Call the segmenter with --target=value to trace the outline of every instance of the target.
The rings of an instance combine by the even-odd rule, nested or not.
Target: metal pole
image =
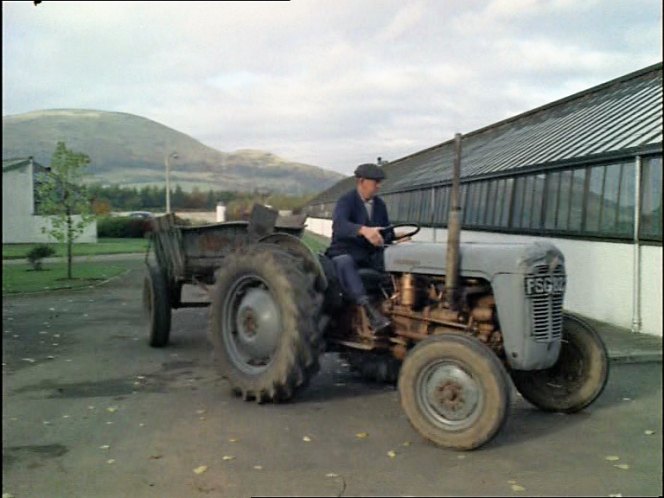
[[[453,175],[450,206],[448,218],[448,236],[446,260],[446,300],[451,309],[456,310],[458,306],[459,260],[460,230],[460,214],[461,208],[459,204],[461,149],[462,134],[456,132],[455,137],[455,156],[453,164]]]
[[[170,195],[170,165],[169,160],[170,158],[177,159],[178,157],[177,153],[174,151],[165,156],[165,162],[166,187],[166,212],[167,214],[171,212]]]
[[[635,162],[635,197],[634,220],[633,247],[633,301],[632,332],[641,332],[642,321],[641,318],[641,301],[640,297],[641,289],[641,283],[640,275],[641,269],[639,237],[640,225],[641,199],[641,175],[642,163],[641,156],[637,156]]]
[[[169,162],[170,154],[166,156],[165,161],[166,186],[166,212],[167,214],[171,212],[170,201],[170,175]]]

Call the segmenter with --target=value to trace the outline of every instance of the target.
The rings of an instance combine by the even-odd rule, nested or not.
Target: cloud
[[[445,0],[359,2],[351,0],[294,0],[290,2],[64,2],[44,2],[35,8],[30,2],[3,3],[3,115],[48,108],[88,108],[135,113],[170,126],[222,151],[250,148],[265,149],[287,158],[350,173],[357,164],[380,157],[393,160],[451,138],[456,131],[468,132],[662,60],[661,3],[650,0],[555,1],[511,0],[472,2]]]

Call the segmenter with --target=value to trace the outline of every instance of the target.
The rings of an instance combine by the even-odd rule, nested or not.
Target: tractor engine
[[[406,353],[410,342],[423,340],[429,336],[453,332],[472,335],[490,347],[502,358],[504,353],[502,336],[497,318],[495,301],[491,287],[488,282],[474,278],[461,279],[459,297],[457,301],[457,309],[453,309],[446,295],[445,276],[425,276],[412,273],[391,273],[394,293],[382,302],[383,312],[391,318],[395,334],[402,340],[393,350],[397,357]]]

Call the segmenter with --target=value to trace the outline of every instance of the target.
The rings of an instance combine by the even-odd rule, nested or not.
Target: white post
[[[641,289],[640,278],[641,267],[639,238],[640,224],[641,198],[641,167],[642,165],[641,156],[637,156],[635,162],[635,199],[634,218],[633,249],[633,307],[632,332],[641,332],[642,323],[640,306],[641,307],[640,293]]]
[[[170,170],[169,159],[172,158],[177,160],[178,156],[176,152],[172,152],[165,157],[165,163],[166,185],[166,212],[167,214],[171,212],[170,197]]]
[[[222,202],[218,202],[217,204],[216,211],[216,221],[219,222],[224,222],[225,220],[225,214],[226,208]]]

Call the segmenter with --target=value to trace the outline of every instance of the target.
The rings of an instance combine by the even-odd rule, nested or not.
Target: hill
[[[340,174],[314,166],[285,160],[269,152],[257,150],[240,150],[229,153],[212,148],[183,133],[143,117],[126,113],[72,109],[58,109],[29,112],[24,114],[4,116],[2,124],[3,142],[2,151],[3,159],[32,156],[39,162],[47,165],[58,141],[65,141],[68,148],[88,154],[92,160],[88,169],[92,182],[138,186],[153,184],[164,185],[164,158],[170,151],[177,151],[179,158],[171,161],[171,182],[189,191],[196,186],[204,190],[210,189],[250,191],[256,188],[291,194],[304,194],[322,191],[344,177]]]

